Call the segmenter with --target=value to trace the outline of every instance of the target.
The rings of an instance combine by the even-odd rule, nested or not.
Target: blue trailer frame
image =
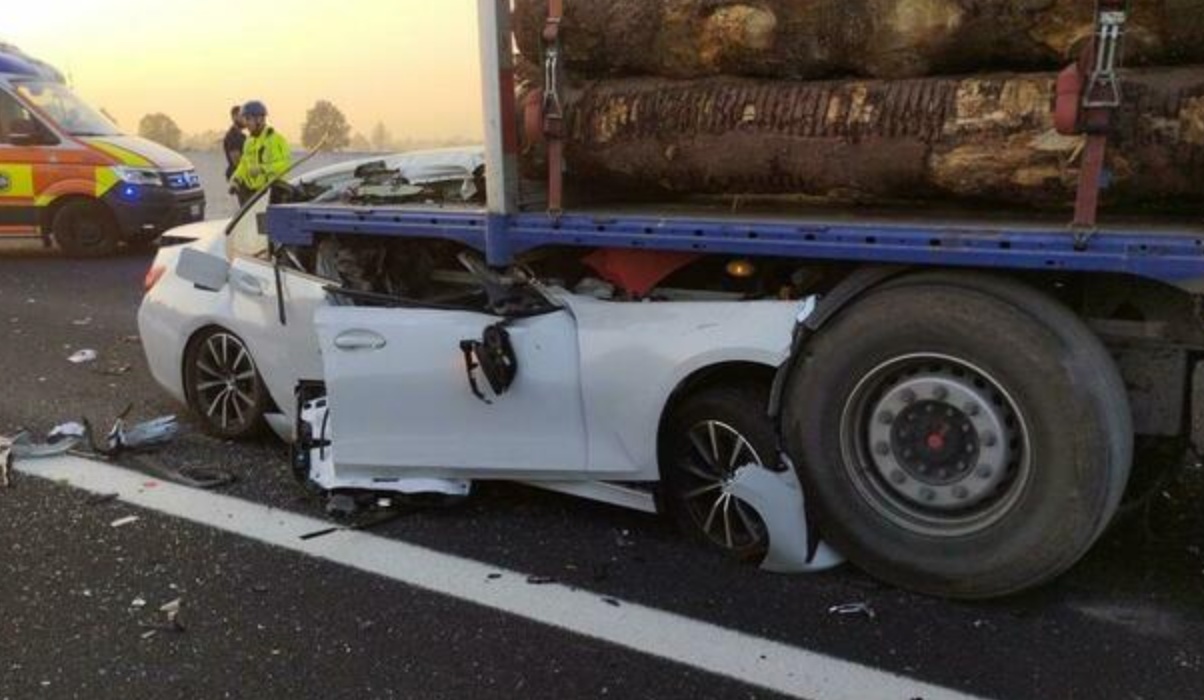
[[[779,257],[802,260],[1134,275],[1173,285],[1193,293],[1204,293],[1204,228],[1105,228],[1086,234],[1047,225],[976,223],[888,223],[802,219],[722,218],[604,213],[576,213],[554,216],[538,212],[496,216],[481,210],[402,207],[365,207],[341,205],[279,205],[269,208],[267,226],[274,244],[308,247],[319,234],[439,239],[459,242],[485,254],[491,265],[506,265],[521,253],[543,247],[564,246],[682,251],[710,254]]]

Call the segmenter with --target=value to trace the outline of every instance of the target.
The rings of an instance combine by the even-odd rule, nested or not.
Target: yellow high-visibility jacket
[[[255,192],[267,187],[272,180],[286,172],[291,166],[291,151],[287,140],[272,128],[268,127],[258,136],[249,136],[246,141],[241,158],[231,178],[233,182],[241,184]]]

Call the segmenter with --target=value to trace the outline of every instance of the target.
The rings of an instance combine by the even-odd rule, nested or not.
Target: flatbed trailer
[[[789,359],[775,368],[767,411],[787,465],[796,467],[825,538],[860,567],[895,584],[938,595],[981,598],[1013,593],[1047,581],[1075,564],[1109,525],[1129,487],[1135,449],[1169,446],[1186,460],[1204,445],[1204,222],[1094,221],[1095,194],[1085,178],[1074,223],[1010,212],[961,214],[898,210],[721,207],[674,203],[577,210],[528,210],[519,206],[514,69],[506,0],[479,0],[486,125],[488,203],[484,208],[404,205],[295,204],[270,207],[265,227],[279,250],[312,246],[324,238],[452,242],[477,251],[498,271],[547,251],[628,250],[688,253],[702,259],[774,261],[823,272],[814,312],[799,318]],[[1102,165],[1102,141],[1094,131],[1088,139],[1088,168]],[[554,175],[548,189],[557,205],[560,186]]]

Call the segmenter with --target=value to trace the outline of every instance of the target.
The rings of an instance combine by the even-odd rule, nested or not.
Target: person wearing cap
[[[266,123],[268,114],[265,104],[254,99],[241,108],[242,119],[249,133],[238,164],[231,178],[231,183],[243,204],[256,193],[268,187],[271,182],[288,171],[291,166],[291,151],[287,140]]]

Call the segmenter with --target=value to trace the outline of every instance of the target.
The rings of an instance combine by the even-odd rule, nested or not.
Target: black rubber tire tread
[[[687,432],[691,427],[705,420],[716,420],[728,424],[746,438],[767,466],[774,465],[778,456],[778,440],[768,413],[768,388],[749,383],[705,387],[680,400],[667,420],[661,459],[661,473],[666,506],[680,529],[694,541],[741,561],[760,561],[766,555],[768,539],[752,547],[728,549],[711,541],[680,504],[679,494],[681,489],[677,464],[682,454],[690,450]]]
[[[247,421],[243,428],[235,430],[227,430],[209,420],[205,413],[204,407],[200,406],[196,388],[198,378],[196,365],[201,347],[211,337],[219,333],[227,333],[238,338],[237,334],[220,327],[210,327],[200,331],[190,340],[185,352],[182,370],[185,390],[188,406],[201,425],[205,433],[213,437],[225,440],[243,440],[257,437],[263,434],[267,426],[264,416],[269,408],[269,394],[256,366],[254,380],[256,384],[256,404],[253,408],[254,419]],[[250,360],[254,363],[253,355]],[[246,343],[239,338],[240,342]]]
[[[52,225],[53,238],[67,256],[79,258],[96,258],[110,256],[118,249],[120,233],[111,213],[99,202],[80,199],[67,203],[56,213]],[[90,220],[101,226],[103,234],[101,241],[93,245],[78,240],[73,230],[83,220]]]
[[[1041,292],[1011,280],[991,275],[937,272],[903,277],[868,293],[811,339],[787,388],[783,426],[786,442],[819,515],[826,539],[862,569],[890,583],[926,594],[969,599],[995,598],[1038,586],[1064,572],[1082,557],[1108,525],[1123,495],[1132,460],[1133,430],[1127,394],[1118,369],[1102,343],[1071,310]],[[1033,454],[1033,475],[1020,500],[1003,520],[985,531],[957,538],[942,538],[910,532],[884,519],[858,495],[841,462],[840,423],[844,405],[860,379],[886,361],[909,354],[927,352],[959,357],[987,371],[1003,384],[1026,415]]]

